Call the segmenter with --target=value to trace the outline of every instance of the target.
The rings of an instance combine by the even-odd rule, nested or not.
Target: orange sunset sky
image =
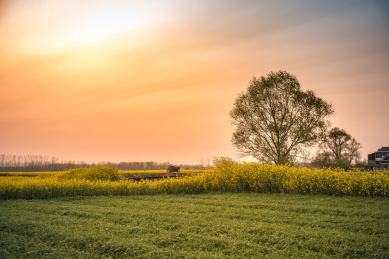
[[[200,159],[221,156],[237,157],[231,142],[231,129],[228,114],[238,93],[245,90],[251,78],[265,75],[272,71],[285,70],[296,76],[304,90],[313,90],[316,95],[334,104],[335,115],[331,117],[332,126],[343,128],[363,145],[362,158],[389,143],[389,2],[372,0],[318,1],[241,1],[219,0],[190,1],[174,0],[126,1],[50,0],[0,0],[0,153],[20,155],[50,155],[60,159],[91,162],[108,161],[169,161],[173,163],[200,163]]]

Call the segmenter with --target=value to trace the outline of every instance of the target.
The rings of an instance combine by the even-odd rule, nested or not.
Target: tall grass
[[[357,171],[347,172],[340,169],[312,169],[254,163],[238,163],[230,159],[223,158],[215,160],[218,169],[199,175],[177,178],[169,178],[159,181],[151,182],[147,181],[133,182],[119,179],[117,170],[105,167],[98,167],[86,169],[75,169],[51,176],[30,178],[20,177],[0,177],[0,199],[41,199],[65,196],[118,195],[149,194],[165,193],[170,194],[195,194],[213,192],[245,192],[268,193],[281,193],[341,195],[376,197],[389,197],[389,174],[373,172],[375,173]]]

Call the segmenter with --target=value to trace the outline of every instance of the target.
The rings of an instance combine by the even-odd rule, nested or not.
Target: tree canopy
[[[332,105],[324,100],[316,96],[313,91],[303,91],[296,77],[284,71],[270,72],[266,77],[254,78],[251,80],[246,91],[239,94],[235,101],[233,108],[230,112],[231,122],[235,129],[232,136],[232,141],[241,156],[251,156],[263,162],[279,164],[284,164],[293,162],[304,146],[309,146],[315,144],[324,134],[329,126],[327,117],[334,113]]]

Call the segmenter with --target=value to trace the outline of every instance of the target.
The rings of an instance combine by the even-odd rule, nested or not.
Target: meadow
[[[124,196],[64,197],[47,200],[0,200],[0,258],[389,258],[389,200],[385,198],[341,197],[321,195],[236,193],[211,193],[196,195],[140,195]]]

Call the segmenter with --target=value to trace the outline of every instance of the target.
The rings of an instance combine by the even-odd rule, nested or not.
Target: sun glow
[[[56,51],[60,51],[73,48],[81,48],[104,44],[123,36],[129,37],[133,36],[145,28],[148,21],[140,8],[131,5],[127,3],[114,3],[107,3],[99,5],[92,9],[72,14],[67,19],[59,21],[53,26],[51,30],[44,32],[32,46],[35,49],[43,50],[47,52]]]

